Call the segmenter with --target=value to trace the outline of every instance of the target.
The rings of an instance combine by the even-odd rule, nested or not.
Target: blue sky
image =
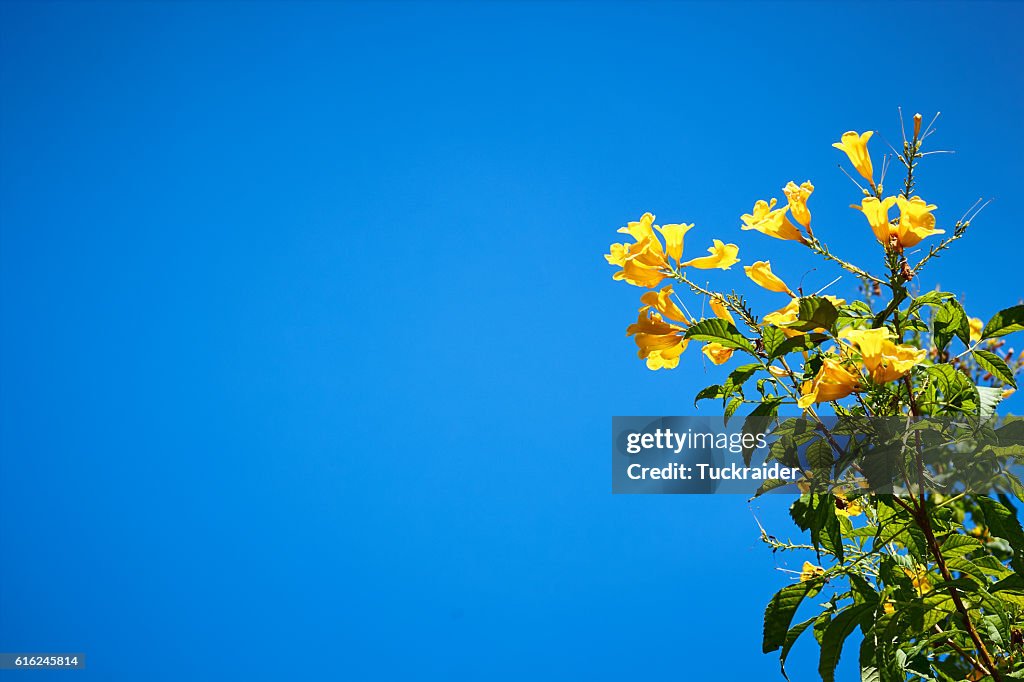
[[[613,280],[601,256],[620,225],[650,209],[664,222],[695,222],[687,252],[698,255],[714,236],[738,242],[744,263],[769,258],[783,278],[816,290],[838,275],[785,243],[738,231],[739,215],[789,181],[813,179],[816,230],[836,252],[858,259],[876,248],[831,144],[848,128],[898,137],[896,110],[942,112],[935,141],[959,154],[929,158],[918,187],[948,225],[980,195],[996,198],[959,248],[929,267],[922,286],[944,285],[963,295],[969,312],[983,318],[1020,298],[1019,189],[1023,108],[1019,4],[378,3],[93,3],[0,4],[0,650],[76,650],[90,657],[83,680],[644,678],[775,679],[777,659],[760,654],[760,613],[791,567],[759,545],[750,506],[739,497],[611,496],[608,439],[611,415],[692,413],[692,394],[721,375],[691,352],[676,372],[648,372],[624,334],[641,292]],[[754,507],[772,531],[792,533],[779,498]],[[797,679],[813,679],[817,652],[809,639],[792,656]],[[720,288],[743,285],[738,269],[713,275]],[[764,312],[783,303],[766,292],[751,299]],[[854,283],[846,278],[830,289],[849,296]]]

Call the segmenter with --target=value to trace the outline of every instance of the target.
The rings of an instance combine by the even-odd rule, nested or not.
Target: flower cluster
[[[792,384],[786,389],[801,408],[841,399],[902,378],[926,359],[927,353],[904,343],[889,327],[867,324],[863,316],[848,312],[845,300],[829,295],[817,297],[799,297],[765,259],[743,267],[747,277],[761,288],[790,297],[786,305],[756,320],[735,293],[728,295],[701,288],[687,276],[687,269],[729,269],[739,261],[737,245],[713,238],[708,254],[683,261],[684,238],[695,225],[683,223],[656,225],[654,215],[647,213],[617,231],[632,238],[632,243],[613,243],[605,259],[617,269],[613,279],[651,290],[643,294],[637,320],[626,329],[638,347],[638,354],[652,370],[676,368],[692,337],[702,342],[704,355],[714,364],[725,364],[737,350],[749,348],[771,377],[769,381]],[[936,228],[935,207],[917,196],[882,196],[882,184],[875,181],[873,164],[867,146],[873,132],[858,133],[850,130],[834,146],[845,153],[855,169],[872,188],[856,208],[864,214],[877,240],[891,253],[899,253],[930,236],[945,232]],[[776,239],[793,241],[837,262],[814,235],[809,200],[815,189],[811,182],[790,182],[781,189],[787,201],[783,205],[775,198],[756,200],[750,213],[740,215],[740,229],[756,231]],[[703,320],[690,316],[670,285],[658,289],[667,277],[679,282],[706,299],[713,316],[726,324],[709,331]],[[772,328],[802,353],[803,373],[792,371],[783,358],[763,352]],[[801,316],[823,299],[831,310],[833,318]],[[741,336],[736,317],[756,335],[752,340]],[[836,346],[824,351],[819,345],[830,337]],[[889,210],[898,206],[899,216],[891,219]]]

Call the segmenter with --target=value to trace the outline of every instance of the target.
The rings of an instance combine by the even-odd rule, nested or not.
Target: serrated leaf
[[[996,408],[1003,399],[1003,390],[999,388],[981,386],[977,386],[975,389],[978,395],[979,405],[979,417],[982,422],[987,422],[995,413]]]
[[[712,385],[706,387],[697,393],[694,402],[695,408],[700,400],[713,399],[725,397],[728,395],[724,391],[723,387],[719,385]]]
[[[816,296],[800,297],[799,304],[799,309],[797,321],[787,326],[788,328],[803,331],[809,331],[817,329],[831,329],[835,323],[839,313],[831,301],[823,297]]]
[[[973,351],[974,357],[980,367],[999,379],[1004,383],[1014,388],[1018,388],[1013,373],[1003,359],[994,353],[984,350],[977,349]]]
[[[982,339],[993,338],[1003,336],[1010,333],[1024,329],[1024,305],[1018,305],[1000,311],[989,320],[982,332]]]
[[[955,533],[948,536],[941,546],[942,554],[947,557],[958,556],[980,549],[984,546],[977,538],[959,533]]]
[[[715,318],[711,318],[696,323],[687,328],[683,338],[707,342],[714,342],[728,348],[740,349],[753,354],[753,348],[750,343],[736,328],[733,324],[725,320]]]
[[[873,612],[875,606],[868,604],[852,606],[840,612],[829,624],[824,633],[821,643],[821,649],[818,672],[824,682],[835,682],[835,669],[838,663],[844,642],[853,631],[860,620]]]
[[[993,535],[1005,539],[1015,552],[1010,564],[1017,573],[1024,573],[1024,532],[1015,514],[1000,503],[986,496],[978,496],[976,500],[982,509],[986,524]]]
[[[724,425],[727,426],[729,421],[739,407],[739,406],[743,404],[743,399],[739,397],[734,397],[728,403],[724,411]]]
[[[783,588],[775,594],[765,610],[762,649],[764,653],[769,653],[778,649],[784,644],[794,615],[801,602],[812,590],[816,592],[822,581],[818,579],[794,584]]]
[[[775,348],[774,355],[769,354],[771,359],[783,356],[792,352],[810,350],[818,346],[829,338],[826,334],[818,333],[809,333],[787,338]]]
[[[790,651],[797,640],[800,636],[816,619],[812,618],[791,627],[787,633],[780,652],[780,671],[785,679],[789,680],[788,675],[785,670],[785,663],[788,657]]]
[[[755,498],[770,491],[793,483],[792,481],[783,479],[768,479],[756,490],[754,496]]]
[[[911,309],[923,306],[930,306],[934,307],[942,305],[946,301],[954,296],[948,292],[936,291],[931,291],[915,298],[911,305]]]
[[[949,299],[936,308],[932,322],[932,334],[935,347],[941,352],[954,336],[958,337],[965,344],[969,344],[969,320],[960,303],[954,299]]]

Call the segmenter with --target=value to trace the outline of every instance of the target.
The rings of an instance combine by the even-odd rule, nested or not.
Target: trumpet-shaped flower
[[[919,197],[915,196],[908,200],[901,196],[896,198],[900,213],[900,217],[897,230],[899,244],[901,248],[914,246],[927,237],[937,234],[944,234],[944,230],[935,229],[935,218],[931,211],[935,210],[938,206],[929,204]]]
[[[770,291],[794,295],[787,285],[771,271],[770,261],[759,261],[750,266],[744,266],[744,270],[747,276],[758,285]]]
[[[819,577],[824,575],[825,571],[823,567],[814,565],[807,561],[804,561],[800,575],[800,581],[805,582]]]
[[[716,317],[727,321],[735,325],[735,321],[725,304],[724,300],[720,297],[718,295],[710,297],[709,304]]]
[[[658,286],[665,277],[670,266],[666,257],[675,253],[681,255],[683,236],[692,226],[678,225],[670,225],[659,227],[653,224],[654,216],[646,212],[638,221],[631,222],[617,232],[629,234],[636,241],[631,244],[611,244],[609,254],[604,255],[609,264],[622,268],[612,276],[617,280],[623,280],[636,286],[651,288]],[[668,253],[655,233],[655,228],[666,237]]]
[[[734,349],[726,347],[714,342],[705,343],[703,350],[703,354],[715,365],[721,365],[728,361],[734,353]]]
[[[783,189],[788,201],[790,211],[794,219],[805,228],[809,230],[811,221],[811,215],[807,205],[807,201],[814,189],[813,185],[809,180],[798,186],[791,180]]]
[[[665,250],[668,256],[672,258],[678,262],[682,257],[684,237],[688,231],[694,227],[694,224],[670,224],[659,227],[655,227],[665,240]]]
[[[869,197],[862,200],[861,206],[851,205],[851,207],[863,212],[879,242],[886,246],[890,245],[890,236],[897,234],[895,227],[891,225],[888,214],[890,209],[897,202],[897,197],[888,197],[881,201],[874,197]]]
[[[970,318],[969,321],[970,334],[969,336],[970,340],[976,342],[981,340],[984,324],[979,318]]]
[[[868,131],[862,134],[852,131],[848,131],[842,135],[841,142],[833,143],[832,146],[844,152],[860,175],[874,187],[872,162],[867,149],[868,142],[873,135],[873,131]]]
[[[860,330],[848,328],[840,331],[840,337],[856,347],[860,352],[863,364],[873,382],[880,384],[899,379],[905,375],[916,365],[922,363],[928,351],[907,345],[897,345],[890,340],[891,334],[887,328]]]
[[[836,490],[834,494],[836,498],[836,513],[843,516],[850,517],[858,516],[864,512],[859,498],[850,501],[844,492]]]
[[[743,222],[741,229],[746,230],[756,230],[770,236],[784,240],[793,240],[806,244],[806,240],[800,232],[789,220],[786,215],[788,207],[775,208],[777,201],[774,197],[769,203],[759,199],[755,204],[751,214],[745,214],[740,217]]]
[[[693,267],[699,269],[721,269],[726,270],[739,261],[737,257],[738,251],[738,246],[734,244],[724,244],[721,240],[713,239],[713,246],[708,249],[710,255],[693,259],[683,263],[680,263],[680,267]]]
[[[654,311],[647,305],[640,309],[637,322],[627,327],[627,335],[633,336],[638,348],[638,356],[645,360],[649,369],[674,368],[678,365],[679,358],[689,342],[681,336],[685,327],[666,322],[661,315]]]
[[[671,285],[668,285],[656,292],[652,291],[646,292],[640,298],[641,303],[651,307],[669,320],[674,320],[681,323],[686,324],[687,319],[684,313],[672,299],[673,289]]]
[[[814,403],[827,402],[840,399],[860,390],[860,374],[849,370],[838,359],[825,357],[822,365],[814,379],[804,383],[801,389],[802,396],[798,401],[798,406],[805,409]]]
[[[913,586],[919,595],[923,595],[934,588],[929,578],[929,574],[926,567],[919,565],[915,565],[913,569],[907,568],[902,568],[907,577],[910,578]]]

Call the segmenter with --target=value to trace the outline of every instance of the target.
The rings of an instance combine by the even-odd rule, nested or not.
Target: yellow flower
[[[785,307],[779,310],[765,315],[763,319],[764,323],[779,327],[787,337],[799,336],[802,332],[787,328],[787,326],[796,322],[798,318],[799,310],[799,299],[793,298]]]
[[[895,605],[892,600],[888,600],[883,603],[883,609],[885,614],[891,614],[895,613]]]
[[[725,244],[720,240],[714,238],[712,247],[709,247],[708,252],[712,255],[696,258],[680,264],[680,267],[693,267],[699,269],[714,269],[716,268],[726,270],[739,261],[737,257],[738,251],[738,246],[734,244]]]
[[[846,153],[856,170],[874,187],[872,162],[867,149],[867,144],[873,134],[873,130],[860,134],[851,130],[842,135],[841,142],[833,143],[832,146]]]
[[[861,354],[863,363],[873,382],[880,384],[899,379],[905,375],[916,365],[923,361],[927,354],[926,350],[907,345],[896,345],[890,339],[891,333],[885,327],[876,329],[858,330],[850,328],[843,329],[840,333],[840,337],[858,348]]]
[[[750,266],[744,266],[745,273],[749,278],[760,286],[770,291],[783,293],[787,293],[794,297],[793,293],[789,288],[782,280],[772,273],[769,261],[759,261]]]
[[[977,342],[981,340],[984,324],[979,318],[969,318],[970,334],[970,340]]]
[[[651,291],[646,292],[641,296],[640,301],[644,304],[653,308],[663,315],[665,318],[686,324],[687,318],[683,312],[672,299],[673,290],[670,284],[657,292]]]
[[[907,200],[901,196],[896,199],[901,214],[898,225],[898,240],[900,248],[913,247],[925,238],[937,234],[944,234],[944,230],[935,230],[935,218],[931,211],[935,210],[938,206],[928,204],[919,197],[915,196]]]
[[[800,574],[800,581],[803,582],[809,581],[824,575],[825,571],[822,567],[814,565],[807,561],[805,561]]]
[[[665,239],[665,249],[668,256],[679,262],[683,251],[683,242],[685,234],[694,227],[694,224],[669,224],[660,227],[656,226],[655,227]]]
[[[679,358],[689,342],[681,336],[684,327],[666,322],[657,312],[651,311],[647,305],[640,309],[637,322],[627,327],[627,335],[632,335],[639,349],[638,356],[645,360],[649,369],[674,368],[678,365]]]
[[[725,347],[720,344],[713,342],[705,343],[703,350],[703,354],[715,365],[720,365],[728,361],[734,353],[734,349]]]
[[[651,288],[658,286],[666,275],[665,271],[671,269],[666,256],[671,256],[678,260],[682,253],[683,236],[693,225],[667,225],[661,228],[653,224],[654,216],[647,212],[637,221],[628,223],[625,227],[620,228],[617,232],[629,234],[636,242],[632,244],[611,244],[609,254],[604,255],[609,264],[623,268],[612,276],[617,280],[623,280],[636,286]],[[655,233],[655,229],[665,236],[668,253]]]
[[[874,197],[869,197],[862,200],[861,206],[851,205],[851,207],[862,211],[866,217],[878,241],[884,245],[889,246],[891,236],[897,234],[896,228],[891,225],[888,215],[889,210],[897,201],[897,197],[888,197],[881,201]]]
[[[709,302],[710,306],[716,317],[727,321],[735,325],[735,321],[725,304],[724,300],[718,296],[711,296]]]
[[[751,214],[745,214],[740,217],[743,222],[741,229],[746,230],[756,230],[770,236],[784,240],[794,240],[806,244],[806,240],[795,226],[790,222],[786,216],[788,205],[776,209],[777,200],[773,198],[770,203],[759,199],[755,204]]]
[[[835,491],[836,503],[836,513],[842,516],[850,517],[857,516],[863,513],[863,509],[859,498],[852,501],[848,500],[846,494],[841,491]]]
[[[804,227],[809,230],[811,219],[811,215],[806,203],[813,191],[814,187],[809,180],[798,186],[791,180],[783,189],[789,203],[789,209],[795,220]]]
[[[907,577],[911,578],[912,583],[919,595],[923,595],[933,589],[933,585],[930,581],[928,572],[926,567],[917,564],[913,569],[904,568],[903,570]]]
[[[798,401],[798,406],[805,409],[814,403],[828,402],[846,397],[852,393],[860,391],[860,375],[847,369],[837,360],[833,358],[824,358],[823,363],[813,381],[805,382],[801,389],[802,396]]]

